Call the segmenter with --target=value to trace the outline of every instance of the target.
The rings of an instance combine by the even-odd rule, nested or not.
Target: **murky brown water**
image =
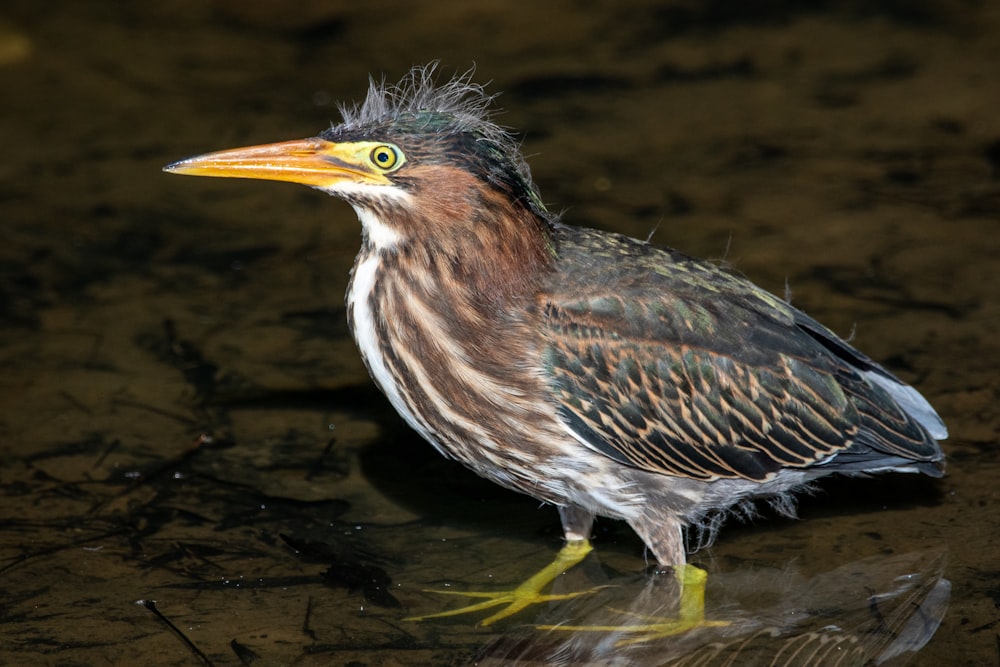
[[[949,474],[940,481],[910,478],[832,481],[801,503],[802,522],[765,516],[753,526],[729,525],[716,545],[693,556],[710,570],[709,613],[772,625],[806,609],[825,624],[888,642],[889,630],[872,632],[872,593],[919,581],[899,608],[934,615],[948,595],[926,593],[943,577],[952,584],[944,623],[911,664],[997,665],[1000,622],[1000,408],[1000,289],[1000,4],[952,1],[886,2],[769,3],[617,2],[501,3],[289,3],[186,0],[43,3],[13,0],[0,9],[0,138],[0,323],[0,662],[12,664],[291,664],[392,665],[539,664],[564,638],[526,625],[643,606],[642,545],[622,525],[601,521],[590,563],[567,576],[577,584],[611,582],[615,596],[526,614],[498,628],[476,628],[471,618],[415,623],[402,619],[453,604],[421,589],[510,585],[546,562],[561,543],[556,511],[498,489],[439,458],[404,427],[369,383],[345,328],[342,296],[360,234],[350,208],[308,189],[276,184],[180,179],[159,172],[167,161],[213,149],[313,135],[337,117],[334,102],[362,96],[369,72],[397,78],[413,64],[440,58],[448,71],[471,66],[502,95],[503,123],[524,131],[524,146],[547,201],[571,222],[617,230],[727,261],[773,292],[790,284],[795,302],[918,386],[949,423]],[[659,664],[694,647],[666,640],[642,649],[612,649],[636,664]]]

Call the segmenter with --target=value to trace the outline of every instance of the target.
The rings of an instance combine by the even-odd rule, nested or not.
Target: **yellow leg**
[[[482,602],[447,611],[407,618],[406,620],[417,621],[472,613],[503,605],[504,608],[480,622],[483,627],[513,615],[534,604],[551,601],[567,599],[590,593],[595,589],[564,594],[551,594],[543,595],[542,591],[560,575],[583,560],[592,549],[588,540],[569,541],[560,551],[553,562],[512,590],[492,592],[465,592],[432,590],[428,592],[482,599]]]
[[[677,618],[664,618],[628,613],[628,615],[640,619],[640,623],[618,626],[581,626],[563,625],[539,626],[539,629],[567,631],[590,631],[623,633],[634,636],[618,641],[619,645],[631,644],[681,634],[697,628],[708,627],[720,627],[728,625],[727,621],[705,620],[705,587],[707,579],[707,572],[693,565],[674,566],[674,573],[679,585],[679,595]]]

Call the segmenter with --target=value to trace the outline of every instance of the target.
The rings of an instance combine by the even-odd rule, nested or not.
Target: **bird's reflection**
[[[798,573],[793,565],[783,570],[752,568],[710,574],[705,617],[728,623],[695,629],[682,634],[657,633],[658,624],[668,624],[676,614],[676,591],[673,577],[628,577],[593,593],[547,609],[536,627],[518,629],[485,647],[474,664],[493,667],[561,665],[614,667],[748,665],[902,665],[927,643],[939,626],[950,598],[950,582],[943,578],[945,557],[942,551],[923,551],[900,555],[866,558],[809,578]]]

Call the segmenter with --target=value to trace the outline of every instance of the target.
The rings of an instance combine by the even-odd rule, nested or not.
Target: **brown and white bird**
[[[490,120],[491,97],[466,74],[437,86],[433,66],[414,69],[397,85],[372,82],[363,105],[341,109],[345,120],[314,138],[218,152],[177,162],[165,168],[174,173],[289,181],[316,187],[351,204],[360,219],[363,239],[347,292],[349,324],[371,376],[406,422],[442,453],[501,485],[557,506],[568,545],[561,558],[531,586],[533,596],[554,575],[586,554],[594,516],[625,519],[663,567],[685,564],[684,527],[709,523],[706,518],[762,495],[787,508],[788,492],[824,475],[900,471],[942,475],[944,455],[936,441],[948,437],[943,421],[919,393],[803,312],[720,266],[621,235],[570,226],[546,209],[513,137]],[[519,592],[495,619],[526,606]],[[500,604],[492,598],[472,608]]]

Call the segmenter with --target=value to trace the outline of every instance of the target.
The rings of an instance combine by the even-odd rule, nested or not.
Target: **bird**
[[[714,530],[720,517],[767,498],[781,511],[793,512],[792,492],[825,475],[917,472],[940,478],[946,465],[939,441],[948,437],[945,424],[922,394],[789,302],[759,287],[728,266],[615,233],[571,225],[545,205],[513,132],[495,122],[495,100],[468,70],[441,82],[437,62],[412,68],[397,84],[371,77],[364,102],[339,106],[343,120],[315,137],[214,152],[174,162],[163,169],[178,174],[285,181],[314,187],[351,205],[361,224],[361,242],[346,294],[348,324],[370,376],[405,422],[441,453],[496,483],[557,507],[566,543],[550,566],[510,592],[466,593],[485,600],[438,616],[504,607],[484,622],[494,622],[548,597],[541,592],[555,577],[587,556],[595,516],[623,520],[635,531],[663,571],[673,571],[699,597],[705,578],[687,568],[686,529]]]

